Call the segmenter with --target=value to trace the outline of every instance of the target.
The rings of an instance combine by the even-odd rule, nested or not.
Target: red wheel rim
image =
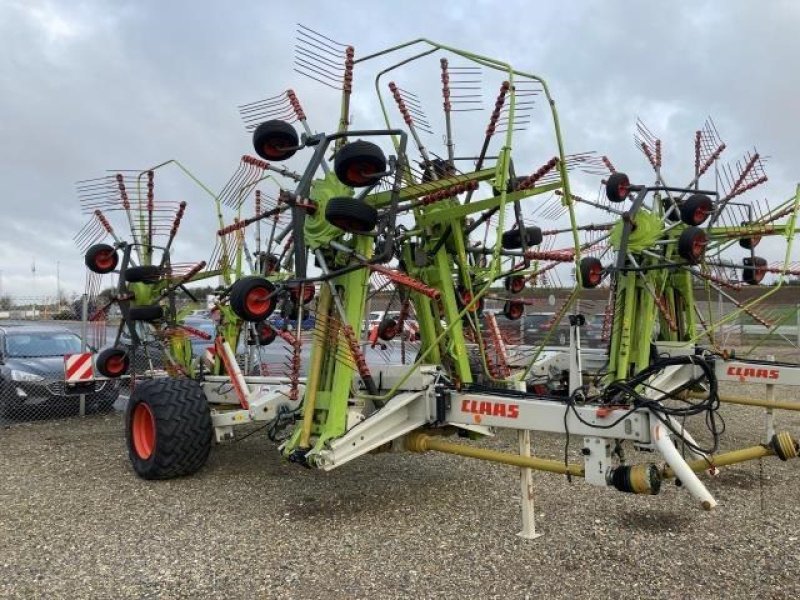
[[[693,217],[693,225],[698,225],[702,224],[704,220],[705,220],[709,213],[706,207],[700,207],[697,208],[694,212]]]
[[[103,250],[95,254],[94,261],[96,268],[100,270],[111,269],[115,266],[116,253],[111,250]]]
[[[288,147],[286,143],[286,140],[279,137],[270,138],[265,141],[262,147],[263,154],[267,157],[274,160],[280,159],[286,152]]]
[[[105,362],[104,368],[112,377],[120,375],[126,370],[127,367],[124,353],[117,355],[113,355],[108,357]]]
[[[524,278],[518,276],[512,278],[510,288],[513,293],[517,293],[521,292],[524,288],[525,284]]]
[[[245,299],[245,306],[247,311],[252,315],[256,317],[268,314],[272,303],[269,290],[264,287],[256,287],[249,291]]]
[[[312,285],[306,285],[303,289],[303,298],[302,300],[304,304],[310,302],[314,298],[315,294],[315,287]],[[299,296],[299,287],[292,287],[290,291],[291,296],[293,300],[297,300]]]
[[[703,256],[706,245],[706,238],[704,233],[698,233],[694,238],[692,242],[692,255],[695,259],[699,259]]]
[[[622,199],[626,198],[629,192],[629,182],[619,183],[617,192],[620,199]]]
[[[262,343],[267,343],[273,341],[277,335],[275,330],[269,326],[263,326],[259,333]]]
[[[589,284],[593,286],[597,286],[601,282],[602,276],[602,264],[593,264],[589,270],[588,276]]]
[[[512,303],[509,307],[507,317],[512,320],[517,320],[522,316],[523,310],[523,306],[518,303]]]
[[[155,418],[149,406],[144,403],[139,403],[134,410],[132,420],[132,428],[131,435],[135,454],[142,460],[148,460],[151,456],[155,448],[156,434]]]

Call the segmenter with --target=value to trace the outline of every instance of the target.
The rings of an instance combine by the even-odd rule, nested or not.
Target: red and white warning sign
[[[65,366],[65,379],[67,384],[75,384],[94,381],[92,353],[80,353],[78,354],[70,354],[64,356]]]

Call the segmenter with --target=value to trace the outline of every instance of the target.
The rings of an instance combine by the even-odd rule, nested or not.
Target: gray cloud
[[[17,295],[54,293],[56,260],[67,292],[83,289],[83,261],[70,240],[83,222],[74,191],[75,180],[102,175],[106,169],[142,168],[176,157],[216,190],[222,186],[242,154],[251,151],[235,105],[295,87],[315,128],[333,129],[337,116],[337,95],[292,73],[294,27],[298,21],[354,46],[361,55],[410,38],[425,37],[512,62],[518,68],[545,76],[556,99],[568,152],[592,149],[607,154],[638,181],[652,178],[646,162],[632,144],[633,122],[638,115],[663,139],[666,170],[672,180],[684,183],[691,170],[693,133],[712,114],[733,159],[754,145],[769,156],[770,182],[755,196],[783,199],[792,194],[797,180],[800,127],[793,111],[800,85],[798,26],[800,7],[796,2],[573,2],[482,2],[328,3],[306,2],[285,3],[109,2],[6,1],[0,4],[0,137],[0,175],[4,184],[5,224],[0,242],[3,292]],[[157,188],[169,200],[189,200],[190,207],[179,250],[186,261],[209,255],[214,225],[210,202],[172,171],[157,175]],[[429,69],[402,72],[404,83],[434,98],[439,86],[433,58]],[[552,151],[549,135],[539,126],[517,136],[518,146],[538,158]],[[359,96],[353,111],[357,127],[378,123],[373,97]],[[476,151],[485,114],[459,132],[460,150]],[[576,188],[583,193],[595,193],[596,179],[577,176]],[[356,72],[358,91],[372,89]],[[439,107],[432,99],[425,107],[435,113]],[[30,269],[34,259],[37,267],[35,282]]]

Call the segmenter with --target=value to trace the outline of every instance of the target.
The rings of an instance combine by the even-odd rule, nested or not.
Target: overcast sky
[[[75,191],[75,181],[103,175],[107,169],[144,168],[175,157],[216,190],[228,179],[242,153],[253,152],[235,106],[295,87],[315,129],[331,131],[338,121],[337,95],[295,74],[292,69],[295,29],[298,22],[356,47],[357,57],[420,36],[511,62],[516,67],[546,77],[559,110],[568,153],[591,149],[608,155],[636,181],[653,179],[647,164],[632,142],[635,118],[640,116],[664,141],[666,171],[676,183],[689,181],[694,131],[712,115],[733,161],[755,146],[768,159],[769,181],[755,196],[780,201],[791,195],[800,176],[800,119],[796,118],[800,83],[800,1],[641,2],[464,2],[456,1],[354,2],[162,2],[0,0],[0,170],[3,208],[0,262],[3,295],[55,294],[57,262],[64,292],[80,292],[85,284],[82,258],[71,239],[84,222]],[[188,200],[194,219],[188,221],[183,250],[205,259],[213,244],[210,203],[201,193],[164,182],[171,201]],[[438,91],[435,69],[418,75],[411,70],[404,76],[419,94]],[[352,109],[356,127],[373,123],[374,106],[358,97]],[[518,136],[521,145],[535,147],[540,131],[535,128]],[[480,134],[480,127],[462,137],[461,152],[477,152],[467,145]]]

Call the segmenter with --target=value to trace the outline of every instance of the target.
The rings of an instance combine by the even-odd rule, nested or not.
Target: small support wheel
[[[478,313],[479,314],[483,312],[484,306],[484,297],[477,301],[474,301],[472,293],[467,290],[464,286],[459,286],[456,293],[456,299],[459,310],[463,310],[466,306],[468,312]]]
[[[374,185],[379,182],[386,172],[387,162],[384,154],[380,147],[373,143],[361,140],[357,140],[343,146],[336,154],[334,161],[334,170],[339,180],[346,185],[356,188]]]
[[[699,226],[705,221],[713,210],[713,204],[711,198],[702,194],[692,194],[680,207],[680,211],[681,221],[686,224],[692,226]]]
[[[158,305],[145,305],[143,306],[134,306],[129,309],[129,316],[131,320],[149,322],[157,321],[163,318],[164,314],[162,306]]]
[[[501,241],[503,249],[518,249],[522,247],[522,235],[519,229],[513,229],[502,233]],[[535,226],[525,227],[526,246],[531,247],[541,244],[543,236],[540,228]]]
[[[604,268],[600,260],[594,257],[587,256],[582,258],[579,264],[579,270],[582,287],[589,289],[597,287],[602,282]]]
[[[235,315],[247,322],[256,322],[265,320],[272,314],[276,306],[276,300],[274,296],[275,288],[273,284],[265,278],[257,276],[248,276],[238,280],[232,285],[230,295],[230,305]]]
[[[505,302],[503,309],[503,314],[508,320],[515,321],[520,319],[524,314],[525,306],[522,301],[514,300],[509,300]]]
[[[523,291],[525,286],[525,277],[521,275],[516,275],[512,276],[509,276],[504,279],[504,286],[505,290],[510,292],[514,294],[517,294]]]
[[[88,249],[85,255],[85,264],[90,271],[99,274],[106,274],[114,271],[118,263],[119,258],[115,248],[107,244],[95,244]]]
[[[315,296],[315,285],[310,283],[303,286],[303,296],[302,303],[307,304],[313,300]],[[296,304],[299,296],[300,285],[291,285],[289,289],[290,296],[294,304]]]
[[[157,283],[161,277],[161,270],[158,266],[152,265],[143,265],[141,266],[129,267],[125,270],[124,275],[125,280],[130,283],[142,282],[145,283]]]
[[[753,235],[755,236],[744,238],[739,238],[739,245],[743,248],[749,250],[753,250],[760,242],[763,236],[757,235]],[[742,227],[749,227],[754,224],[745,221],[741,223]]]
[[[129,370],[130,364],[130,358],[127,350],[119,347],[113,347],[102,350],[96,357],[95,365],[98,372],[105,377],[114,378],[122,376]]]
[[[386,341],[390,341],[398,335],[399,330],[397,321],[393,318],[385,318],[379,323],[377,333],[378,337],[382,340]]]
[[[258,345],[263,346],[269,345],[274,342],[277,337],[277,332],[268,322],[262,321],[257,326]]]
[[[742,275],[744,282],[750,285],[759,285],[764,278],[767,272],[767,260],[761,257],[745,257],[743,260],[744,267]]]
[[[255,152],[262,158],[269,161],[282,161],[288,159],[296,153],[299,140],[296,130],[287,122],[280,120],[270,120],[260,124],[253,132],[253,144]]]
[[[691,265],[695,265],[701,262],[704,255],[708,240],[706,233],[701,228],[694,226],[690,226],[683,231],[678,239],[678,254]]]
[[[344,197],[335,197],[328,201],[325,215],[328,222],[348,233],[363,234],[371,232],[377,223],[378,217],[377,210],[362,200]]]
[[[615,172],[610,175],[606,182],[606,195],[609,201],[615,203],[623,202],[626,199],[630,192],[630,182],[628,177],[626,174],[619,172]]]
[[[126,441],[130,460],[137,475],[144,479],[168,479],[193,474],[206,463],[212,444],[212,426],[207,399],[199,383],[191,379],[159,378],[141,382],[134,390],[126,410]]]

